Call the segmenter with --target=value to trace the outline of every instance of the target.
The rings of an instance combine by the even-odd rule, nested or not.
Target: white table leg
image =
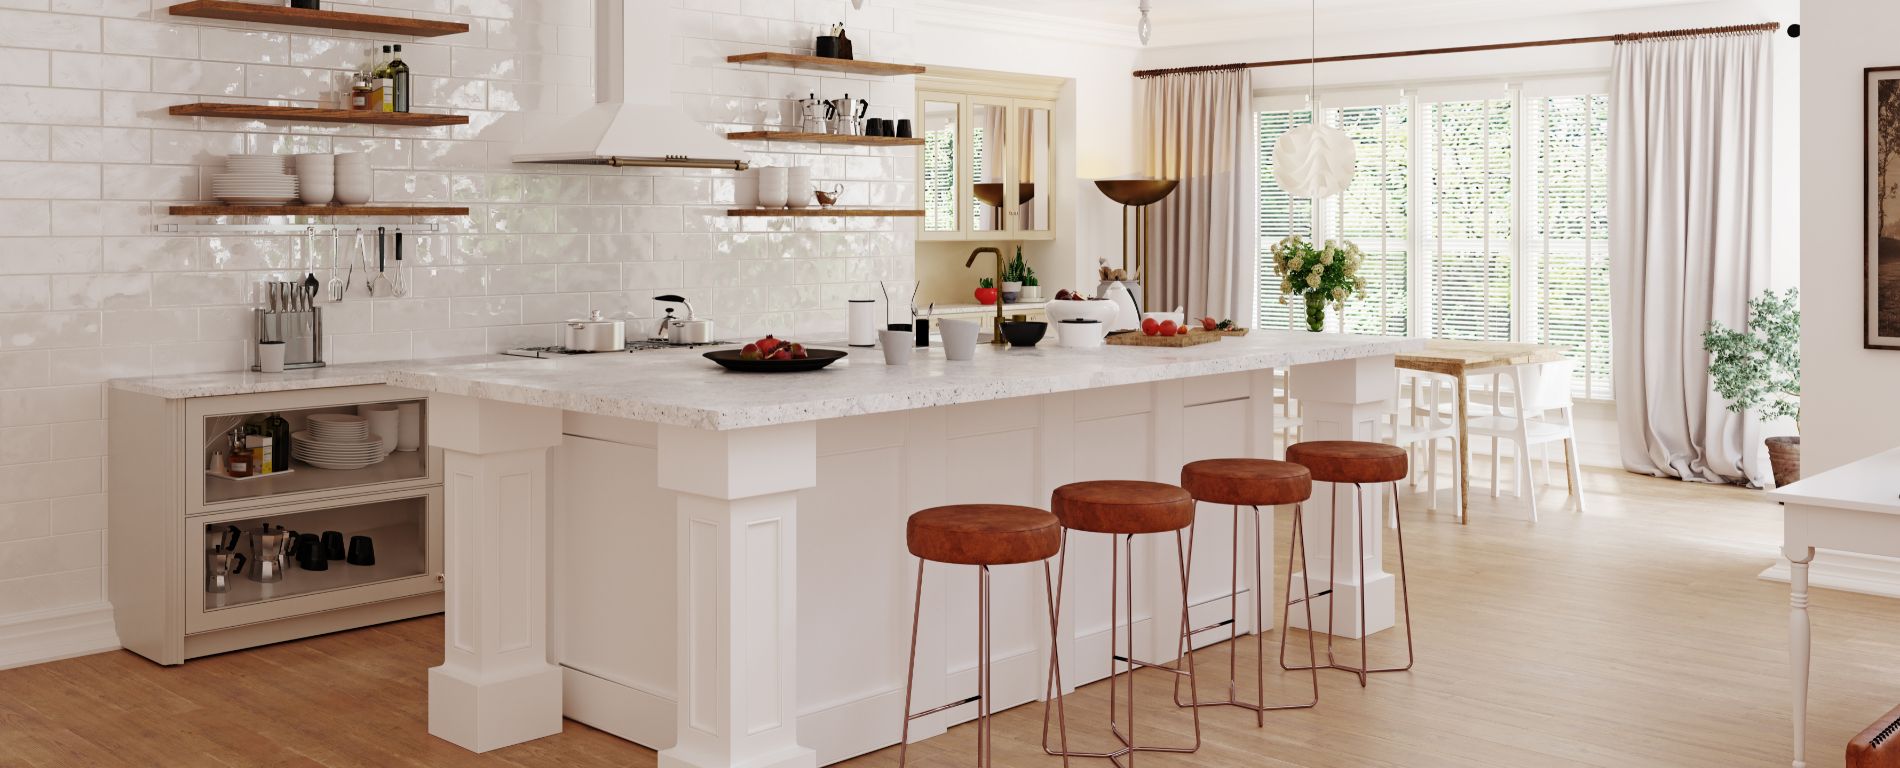
[[[444,449],[446,506],[445,539],[445,637],[443,665],[428,670],[428,729],[431,734],[478,753],[559,733],[562,728],[562,683],[559,669],[548,662],[546,586],[546,451],[561,441],[560,411],[449,395],[430,397],[430,441]]]
[[[1321,631],[1330,626],[1339,637],[1360,637],[1392,627],[1396,621],[1395,580],[1382,567],[1382,536],[1371,536],[1371,546],[1361,549],[1359,526],[1381,531],[1384,487],[1366,487],[1355,525],[1353,486],[1341,486],[1335,515],[1333,485],[1315,482],[1311,499],[1304,506],[1303,526],[1311,559],[1304,573],[1294,575],[1315,592],[1333,588],[1332,600],[1318,600],[1313,603],[1313,620]],[[1293,395],[1302,403],[1302,441],[1339,440],[1378,441],[1379,428],[1388,415],[1394,377],[1393,356],[1380,356],[1298,366],[1292,380]],[[1304,628],[1305,612],[1296,610],[1288,621],[1290,627]],[[1355,560],[1365,558],[1365,584],[1360,583]],[[1358,602],[1366,599],[1366,626],[1360,627]],[[1326,581],[1330,562],[1338,563],[1331,585]],[[1338,605],[1338,615],[1329,619],[1326,613],[1330,605]],[[1335,544],[1329,552],[1328,540]]]
[[[1784,550],[1784,556],[1791,562],[1790,575],[1791,594],[1790,607],[1790,659],[1792,676],[1793,768],[1805,768],[1806,719],[1810,669],[1811,631],[1808,610],[1808,584],[1809,564],[1815,555],[1813,547],[1801,549],[1799,556],[1788,550]]]
[[[817,444],[815,423],[805,423],[720,432],[662,425],[659,434],[659,485],[677,492],[678,692],[675,746],[659,752],[659,768],[810,768],[816,765],[816,752],[798,743],[796,700],[797,633],[797,491],[816,486]]]

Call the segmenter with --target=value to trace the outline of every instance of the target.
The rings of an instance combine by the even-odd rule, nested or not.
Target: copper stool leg
[[[1106,759],[1119,768],[1133,768],[1135,752],[1193,753],[1199,749],[1202,737],[1199,716],[1198,692],[1194,692],[1191,710],[1194,727],[1194,740],[1190,746],[1139,746],[1134,743],[1135,696],[1134,671],[1143,668],[1152,668],[1189,679],[1193,691],[1194,661],[1191,647],[1184,655],[1186,669],[1145,662],[1133,657],[1134,638],[1133,621],[1133,535],[1122,535],[1120,544],[1111,534],[1111,602],[1109,700],[1109,724],[1111,732],[1123,746],[1113,752],[1080,752],[1067,750],[1065,726],[1061,751],[1050,749],[1047,743],[1048,710],[1045,706],[1043,744],[1045,753],[1065,757],[1088,757]],[[1180,568],[1182,599],[1181,625],[1184,633],[1188,626],[1188,577],[1191,571],[1191,551],[1185,550],[1182,532],[1176,531],[1177,556]],[[1115,708],[1118,697],[1118,677],[1125,673],[1129,677],[1128,730],[1124,734],[1115,718]],[[1119,607],[1125,598],[1131,619],[1126,633],[1129,651],[1126,655],[1119,653],[1114,629],[1119,622]],[[1060,561],[1066,564],[1067,530],[1064,530]],[[1125,546],[1129,561],[1126,572],[1121,570],[1120,556]],[[1049,690],[1050,698],[1057,700],[1060,713],[1060,689]],[[1062,583],[1058,580],[1054,605],[1059,606]],[[1052,686],[1058,685],[1053,674],[1060,674],[1052,658]],[[1116,673],[1115,662],[1124,663],[1124,673]],[[1126,598],[1120,594],[1123,585],[1127,590]],[[1116,576],[1123,576],[1125,580],[1118,582]]]
[[[1365,688],[1369,674],[1407,671],[1412,668],[1415,660],[1409,598],[1409,578],[1406,572],[1403,538],[1402,518],[1397,497],[1399,484],[1394,481],[1391,485],[1391,507],[1399,557],[1399,586],[1406,637],[1406,663],[1402,666],[1373,668],[1369,664],[1369,636],[1364,630],[1367,625],[1366,600],[1360,595],[1359,603],[1361,635],[1361,664],[1357,667],[1338,663],[1332,652],[1332,613],[1329,609],[1328,664],[1318,666],[1349,672],[1358,676],[1361,686]],[[1358,571],[1362,593],[1366,578],[1364,552],[1370,549],[1372,531],[1379,529],[1377,525],[1366,525],[1361,512],[1365,507],[1364,498],[1365,488],[1360,484],[1354,483],[1354,523],[1361,547],[1358,566]],[[1338,494],[1335,483],[1333,533],[1334,546],[1332,551],[1336,552],[1337,528],[1336,502]],[[1336,572],[1329,559],[1329,606],[1334,605],[1330,594]],[[1286,667],[1283,660],[1282,666],[1292,670],[1306,667]]]
[[[971,703],[977,703],[977,765],[981,768],[993,766],[993,732],[991,722],[992,677],[989,657],[991,642],[990,619],[990,573],[988,565],[978,565],[978,669],[976,694],[920,713],[912,714],[911,709],[916,657],[916,647],[921,617],[921,598],[926,561],[919,559],[918,584],[914,598],[913,623],[905,689],[904,717],[900,734],[899,767],[907,764],[909,724],[914,720]],[[1051,592],[1051,649],[1052,667],[1057,669],[1055,681],[1059,686],[1059,651],[1054,645],[1057,629],[1058,593],[1052,591],[1049,564],[1044,560],[1045,590]],[[1062,745],[1066,752],[1066,718],[1063,717]],[[1058,698],[1057,705],[1060,714],[1062,707]],[[1045,715],[1045,740],[1047,724]],[[1067,765],[1066,755],[1062,764]]]
[[[1237,617],[1240,588],[1240,509],[1234,504],[1234,531],[1231,574],[1230,615],[1226,621],[1183,632],[1180,650],[1192,644],[1193,635],[1227,626],[1230,631],[1229,675],[1226,700],[1189,703],[1180,701],[1180,678],[1175,683],[1175,702],[1177,707],[1200,706],[1232,706],[1256,713],[1257,726],[1264,727],[1266,711],[1311,708],[1317,705],[1318,684],[1313,655],[1311,606],[1307,605],[1309,649],[1309,669],[1312,679],[1312,698],[1304,703],[1271,705],[1265,704],[1265,632],[1259,626],[1255,627],[1257,684],[1260,695],[1258,703],[1242,700],[1238,694],[1237,671]],[[1255,539],[1255,577],[1252,590],[1256,623],[1263,612],[1262,521],[1259,506],[1252,505]],[[1289,544],[1288,570],[1290,575],[1296,545],[1304,562],[1303,533],[1299,516],[1300,505],[1295,505],[1294,542]],[[1283,667],[1286,634],[1285,613],[1283,609],[1281,649]],[[1189,527],[1188,549],[1190,560],[1193,552],[1194,531]],[[1289,580],[1286,605],[1292,603]]]

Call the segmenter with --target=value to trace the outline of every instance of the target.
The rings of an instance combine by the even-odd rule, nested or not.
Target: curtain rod
[[[1463,46],[1376,53],[1353,54],[1268,61],[1178,67],[1134,71],[1133,76],[1143,78],[1174,74],[1340,62],[1444,54],[1610,42],[1621,43],[1664,38],[1780,30],[1780,22],[1765,22],[1755,24],[1605,35],[1585,37]]]

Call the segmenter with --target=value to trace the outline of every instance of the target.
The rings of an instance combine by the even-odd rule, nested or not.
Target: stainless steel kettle
[[[669,294],[655,297],[655,301],[677,303],[684,305],[686,312],[685,319],[675,318],[672,308],[668,308],[654,340],[664,340],[674,344],[705,344],[713,341],[713,322],[709,319],[696,318],[692,305],[684,297]]]

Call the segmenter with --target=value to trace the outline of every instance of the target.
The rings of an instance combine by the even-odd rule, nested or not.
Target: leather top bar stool
[[[1414,659],[1409,601],[1409,580],[1406,576],[1402,526],[1398,501],[1398,482],[1406,479],[1409,473],[1407,449],[1388,444],[1356,441],[1314,441],[1294,444],[1286,449],[1286,460],[1307,467],[1314,481],[1353,486],[1354,513],[1352,519],[1362,555],[1358,558],[1358,584],[1366,583],[1365,552],[1371,548],[1371,536],[1380,535],[1379,525],[1366,525],[1361,512],[1365,507],[1364,485],[1390,484],[1391,510],[1398,548],[1402,608],[1405,615],[1406,660],[1403,666],[1376,668],[1369,667],[1369,639],[1363,631],[1367,625],[1364,595],[1359,598],[1361,662],[1357,667],[1337,663],[1333,648],[1334,610],[1328,610],[1327,663],[1318,667],[1342,670],[1356,674],[1362,687],[1366,686],[1368,674],[1407,671],[1412,667]],[[1327,593],[1330,607],[1336,578],[1337,510],[1339,494],[1336,486],[1333,498],[1331,545],[1329,549]],[[1303,670],[1309,667],[1287,666],[1283,651],[1281,665],[1287,670]]]
[[[1194,662],[1191,648],[1183,656],[1185,669],[1133,659],[1134,635],[1133,606],[1133,538],[1141,534],[1174,533],[1182,595],[1181,623],[1184,632],[1188,622],[1187,599],[1191,559],[1185,547],[1183,533],[1194,521],[1195,502],[1185,489],[1159,482],[1106,480],[1073,483],[1059,487],[1053,493],[1052,510],[1062,524],[1062,553],[1058,560],[1057,588],[1054,605],[1059,615],[1069,532],[1076,531],[1110,534],[1111,540],[1111,593],[1109,707],[1109,728],[1122,747],[1110,752],[1080,752],[1067,749],[1065,727],[1060,750],[1048,746],[1049,714],[1045,705],[1043,748],[1051,755],[1104,758],[1121,767],[1126,756],[1130,765],[1137,751],[1190,753],[1199,749],[1201,737],[1198,706],[1193,709],[1194,741],[1186,746],[1151,746],[1136,744],[1134,729],[1135,701],[1133,671],[1147,666],[1193,681]],[[1121,674],[1129,675],[1127,714],[1128,731],[1124,733],[1115,718],[1119,678]],[[1052,653],[1050,684],[1046,698],[1061,707],[1060,665]],[[1125,652],[1119,649],[1115,631],[1120,622],[1124,602],[1128,616]],[[1129,559],[1125,571],[1120,559],[1125,551]],[[1116,661],[1125,665],[1122,673],[1115,672]],[[1118,585],[1117,575],[1125,577]]]
[[[1310,708],[1318,703],[1319,689],[1310,592],[1296,601],[1292,596],[1290,578],[1283,602],[1281,626],[1281,657],[1285,655],[1286,635],[1291,632],[1286,620],[1291,605],[1301,603],[1306,609],[1311,698],[1303,703],[1270,705],[1266,703],[1265,631],[1259,625],[1263,610],[1264,583],[1271,571],[1262,552],[1262,527],[1272,519],[1262,520],[1261,506],[1295,505],[1291,538],[1288,546],[1287,573],[1293,573],[1296,553],[1303,565],[1306,561],[1300,506],[1311,496],[1311,474],[1305,466],[1289,462],[1248,458],[1199,460],[1183,466],[1181,485],[1196,501],[1233,506],[1233,543],[1229,618],[1208,626],[1183,631],[1181,641],[1183,650],[1192,645],[1195,635],[1225,627],[1229,630],[1230,660],[1226,699],[1198,702],[1192,706],[1231,706],[1255,712],[1258,726],[1265,726],[1264,713],[1271,710]],[[1251,589],[1255,622],[1257,703],[1243,700],[1237,691],[1238,609],[1241,598],[1241,506],[1251,507],[1254,530],[1254,577]],[[1196,525],[1189,528],[1188,553],[1193,554]],[[1174,697],[1177,706],[1191,706],[1181,700],[1178,678]]]
[[[913,720],[970,703],[977,703],[978,767],[993,766],[990,723],[990,681],[989,570],[990,566],[1042,562],[1046,592],[1050,593],[1050,616],[1052,660],[1055,656],[1054,638],[1056,613],[1048,559],[1058,554],[1063,536],[1057,518],[1047,511],[1023,506],[971,504],[929,508],[913,514],[908,520],[906,534],[908,550],[919,560],[900,749],[899,766],[907,764],[908,728]],[[925,565],[929,562],[978,566],[978,690],[975,695],[919,713],[910,713]]]

